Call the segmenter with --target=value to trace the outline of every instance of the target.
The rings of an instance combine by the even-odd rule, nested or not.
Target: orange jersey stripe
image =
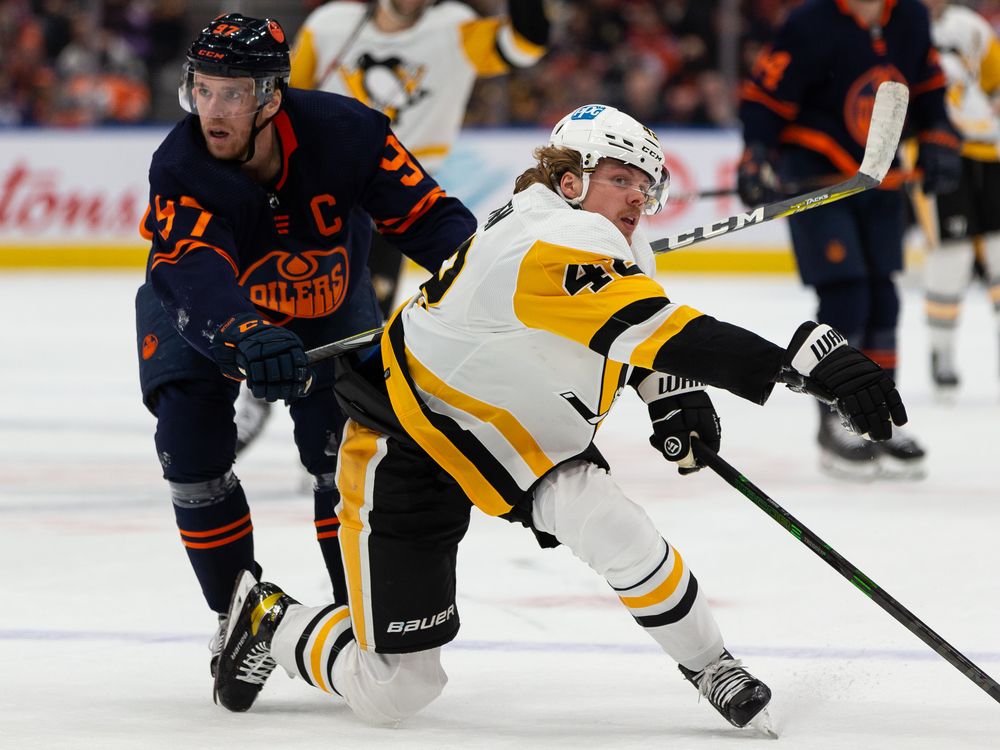
[[[398,234],[406,231],[410,226],[427,213],[438,200],[447,194],[439,187],[434,187],[416,204],[406,216],[376,222],[378,231],[384,234]]]
[[[741,98],[761,104],[774,112],[786,120],[792,121],[798,113],[799,107],[793,103],[781,101],[768,94],[755,83],[752,81],[746,81],[742,86],[740,92]]]

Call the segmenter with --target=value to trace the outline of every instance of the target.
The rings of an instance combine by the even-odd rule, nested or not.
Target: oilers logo
[[[339,308],[346,297],[349,277],[348,258],[346,250],[342,245],[327,250],[313,250],[296,253],[280,250],[272,251],[249,267],[242,275],[239,282],[247,291],[252,302],[260,308],[268,310],[275,323],[282,325],[294,318],[317,318],[329,315]]]
[[[853,82],[847,94],[843,107],[844,122],[850,135],[857,144],[863,146],[866,142],[870,125],[876,92],[881,83],[891,81],[906,83],[905,76],[893,65],[885,65],[867,70]]]
[[[394,55],[381,60],[365,52],[356,61],[353,66],[345,65],[339,70],[344,82],[352,96],[366,105],[385,114],[394,124],[398,125],[405,111],[427,96],[429,92],[421,86],[427,72],[423,65],[411,64]]]
[[[603,105],[596,105],[592,104],[583,106],[574,111],[570,116],[570,120],[590,120],[594,119],[602,113],[607,108]]]

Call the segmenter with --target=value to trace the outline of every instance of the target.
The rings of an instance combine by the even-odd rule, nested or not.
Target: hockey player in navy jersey
[[[150,196],[142,231],[151,243],[146,278],[136,297],[141,389],[144,402],[157,418],[155,448],[169,487],[181,539],[209,607],[223,620],[238,572],[256,569],[251,516],[245,492],[233,470],[236,437],[233,403],[243,379],[256,397],[288,402],[300,459],[314,480],[315,530],[336,598],[346,598],[338,537],[335,449],[345,420],[334,401],[330,363],[309,367],[304,350],[380,325],[382,319],[366,266],[372,223],[421,266],[433,270],[475,231],[475,220],[460,202],[446,195],[393,134],[385,116],[346,96],[288,89],[289,48],[278,22],[230,14],[214,19],[189,48],[179,95],[189,115],[172,130],[155,153],[149,170]]]
[[[757,205],[775,199],[780,183],[798,193],[843,180],[857,171],[863,154],[875,91],[886,79],[904,82],[910,89],[908,125],[921,141],[919,166],[925,190],[931,193],[953,189],[959,176],[958,138],[946,114],[944,100],[945,80],[933,49],[927,10],[919,0],[808,0],[791,12],[770,46],[762,51],[742,92],[741,116],[746,147],[739,169],[739,193],[746,204]],[[819,306],[816,320],[833,326],[890,373],[896,370],[899,301],[893,275],[902,268],[904,220],[903,174],[893,169],[879,188],[828,206],[788,217],[793,246],[802,281],[816,290]],[[925,452],[913,437],[901,432],[881,445],[863,441],[841,429],[836,416],[822,406],[818,436],[822,467],[831,473],[865,479],[881,476],[922,477]]]
[[[274,585],[245,572],[236,585],[214,692],[217,701],[232,711],[247,711],[276,664],[319,689],[342,696],[357,715],[374,723],[395,724],[432,702],[446,685],[440,650],[457,635],[456,558],[474,504],[483,512],[531,527],[543,546],[564,545],[605,580],[630,616],[731,725],[765,727],[770,690],[728,651],[702,586],[676,548],[665,540],[643,509],[621,492],[594,441],[597,430],[627,383],[649,405],[653,446],[684,473],[700,468],[692,452],[692,434],[717,451],[721,429],[705,383],[763,405],[777,382],[825,398],[858,433],[884,441],[907,416],[891,378],[829,326],[803,322],[785,348],[670,299],[656,280],[653,253],[639,230],[641,219],[662,207],[668,182],[662,150],[654,134],[626,114],[602,105],[587,105],[561,119],[534,164],[517,179],[513,199],[498,209],[422,289],[393,314],[382,337],[380,361],[357,364],[336,386],[349,417],[340,449],[341,537],[349,598],[321,608],[302,606]]]

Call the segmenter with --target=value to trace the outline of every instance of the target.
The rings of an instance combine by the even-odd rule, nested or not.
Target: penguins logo
[[[394,124],[398,124],[403,113],[430,93],[421,87],[426,71],[425,66],[409,64],[394,55],[385,59],[377,59],[366,53],[359,57],[353,69],[347,66],[341,67],[341,74],[348,89],[353,97],[370,107],[384,113]]]

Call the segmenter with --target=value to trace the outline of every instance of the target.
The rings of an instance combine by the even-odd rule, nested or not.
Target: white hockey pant
[[[276,662],[292,676],[299,676],[325,692],[340,694],[359,718],[376,725],[394,725],[420,711],[440,695],[448,680],[440,662],[440,648],[405,654],[382,654],[361,650],[354,639],[344,641],[336,653],[337,644],[343,641],[352,623],[345,606],[309,607],[296,605],[289,608],[274,636],[271,653]]]
[[[635,619],[672,658],[689,669],[700,670],[715,659],[723,650],[722,637],[704,595],[677,551],[665,542],[644,510],[626,497],[607,472],[588,462],[572,462],[556,469],[540,482],[534,494],[533,520],[536,527],[553,535],[608,582]]]

